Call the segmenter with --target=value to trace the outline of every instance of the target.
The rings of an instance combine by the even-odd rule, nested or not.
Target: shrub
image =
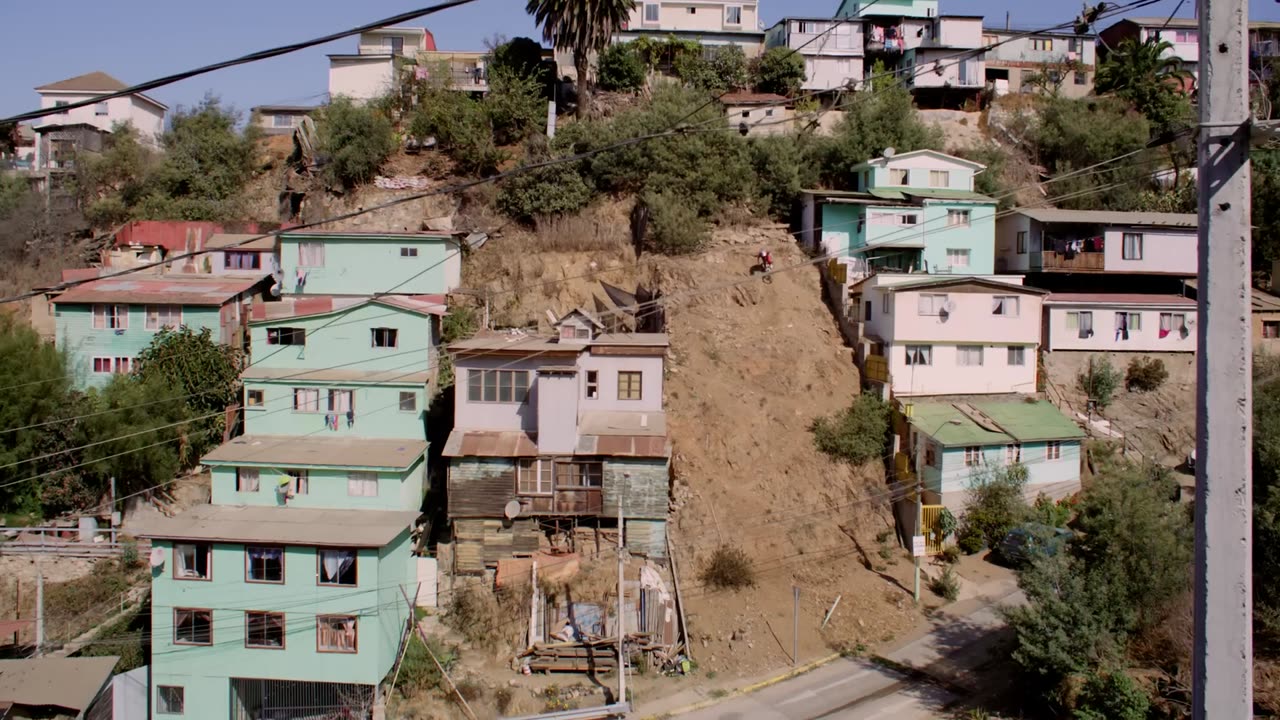
[[[503,181],[497,194],[497,206],[502,212],[522,222],[531,223],[535,219],[575,213],[587,206],[594,196],[594,189],[579,173],[574,163],[564,163],[529,172],[513,175]]]
[[[1016,464],[976,474],[969,481],[969,498],[962,517],[962,535],[979,535],[988,547],[995,548],[1012,529],[1028,517],[1029,510],[1022,491],[1028,481],[1028,471],[1024,465]]]
[[[442,688],[444,679],[432,657],[432,653],[447,673],[456,665],[459,659],[459,654],[456,646],[447,645],[437,637],[428,636],[429,645],[424,645],[419,634],[415,632],[411,637],[402,662],[398,681],[396,687],[407,697]]]
[[[946,567],[942,573],[930,580],[929,585],[929,589],[937,595],[945,599],[950,602],[954,602],[959,596],[960,585],[958,579],[950,567]]]
[[[1036,521],[1048,526],[1058,528],[1065,528],[1070,520],[1073,508],[1073,504],[1069,498],[1062,498],[1056,502],[1041,492],[1037,497],[1033,506],[1033,514]]]
[[[517,37],[493,48],[490,54],[489,72],[509,73],[518,77],[534,79],[540,87],[545,88],[555,79],[552,68],[543,62],[541,45],[537,41],[527,37]]]
[[[1088,367],[1078,375],[1077,380],[1078,387],[1091,400],[1095,401],[1100,408],[1105,408],[1112,402],[1116,389],[1120,386],[1121,375],[1107,359],[1091,355],[1088,362]]]
[[[706,584],[719,589],[739,589],[754,586],[756,582],[754,570],[747,555],[741,548],[721,544],[712,554],[701,574],[702,581]]]
[[[954,564],[958,562],[962,553],[961,549],[956,545],[949,545],[944,547],[940,556],[947,564]]]
[[[600,55],[598,61],[598,83],[602,89],[610,91],[637,91],[644,87],[646,78],[646,67],[636,48],[630,43],[612,43]]]
[[[492,129],[493,139],[497,145],[507,145],[521,142],[544,129],[547,115],[547,102],[543,99],[542,86],[536,78],[518,75],[505,70],[489,72],[489,91],[482,102],[482,108]]]
[[[425,88],[418,107],[409,126],[410,135],[422,141],[434,136],[439,147],[453,159],[462,172],[484,175],[493,174],[506,156],[497,148],[488,116],[480,103],[472,100],[464,94],[446,89]]]
[[[670,255],[688,254],[699,250],[708,240],[709,230],[706,223],[686,200],[670,190],[664,190],[659,192],[646,192],[640,199],[640,204],[647,212],[646,247],[660,253]]]
[[[680,53],[675,57],[674,68],[677,76],[684,82],[692,87],[707,91],[723,91],[743,88],[748,85],[747,61],[742,48],[736,45],[721,45],[703,53]]]
[[[817,449],[833,458],[856,464],[868,462],[882,457],[885,451],[889,417],[889,406],[876,396],[871,394],[862,394],[855,399],[851,407],[830,417],[820,417],[814,420],[811,427]]]
[[[750,146],[751,160],[757,185],[756,194],[762,210],[780,219],[789,218],[801,188],[816,183],[817,174],[805,160],[801,136],[787,134],[757,138]]]
[[[331,183],[348,187],[370,182],[386,160],[396,148],[396,137],[389,119],[371,107],[357,105],[345,97],[336,97],[319,114],[318,130],[320,151],[329,157],[324,173]]]
[[[804,57],[790,48],[780,46],[772,48],[752,63],[752,82],[757,92],[790,95],[798,91],[805,78],[806,70]]]
[[[1125,377],[1125,388],[1130,391],[1147,392],[1155,390],[1167,380],[1169,374],[1162,360],[1157,358],[1143,358],[1134,358],[1128,366]]]
[[[980,553],[986,546],[985,540],[982,533],[971,527],[966,526],[962,526],[957,535],[957,546],[962,553],[969,555]]]
[[[1131,677],[1121,671],[1090,675],[1081,691],[1073,717],[1077,720],[1144,720],[1148,716],[1150,701],[1145,691],[1133,681]]]

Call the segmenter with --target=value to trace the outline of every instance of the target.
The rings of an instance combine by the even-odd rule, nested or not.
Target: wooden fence
[[[41,556],[94,559],[120,556],[129,547],[135,548],[140,555],[150,551],[150,543],[146,541],[121,542],[121,531],[114,529],[99,529],[93,535],[103,538],[96,542],[81,542],[78,528],[49,526],[45,527],[13,528],[17,536],[0,542],[0,555]]]

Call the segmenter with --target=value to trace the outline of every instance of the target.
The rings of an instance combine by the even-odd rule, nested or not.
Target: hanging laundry
[[[348,409],[346,413],[347,428],[352,428],[354,425],[354,412],[352,409]]]

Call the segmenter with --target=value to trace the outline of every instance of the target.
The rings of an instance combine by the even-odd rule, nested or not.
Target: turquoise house
[[[1009,465],[1019,464],[1026,468],[1029,478],[1024,492],[1030,500],[1042,493],[1056,500],[1079,491],[1084,431],[1049,402],[1028,398],[995,397],[954,402],[934,401],[905,403],[902,410],[907,417],[910,429],[908,452],[930,498],[957,513],[964,508],[970,483],[984,474]]]
[[[246,337],[245,327],[252,305],[267,281],[267,275],[197,277],[180,275],[144,276],[134,275],[96,280],[71,288],[54,299],[55,343],[67,353],[76,386],[82,389],[105,386],[114,373],[129,373],[138,354],[150,344],[157,332],[164,328],[186,326],[196,330],[209,329],[219,342],[242,348]]]
[[[853,191],[806,191],[802,216],[802,241],[825,256],[847,258],[857,273],[865,275],[878,270],[943,274],[992,275],[995,269],[995,215],[998,201],[974,191],[974,177],[986,169],[983,165],[932,150],[923,150],[869,160],[853,169]]]
[[[448,233],[320,232],[287,232],[279,236],[283,292],[287,294],[326,295],[372,295],[386,293],[412,295],[450,292],[460,285],[462,248],[458,240]]]

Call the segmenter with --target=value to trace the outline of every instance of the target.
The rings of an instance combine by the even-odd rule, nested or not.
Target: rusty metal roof
[[[231,246],[233,250],[250,250],[269,251],[274,250],[276,242],[275,236],[258,233],[217,233],[210,236],[205,242],[205,247],[209,249],[219,249]]]
[[[578,353],[590,347],[619,347],[623,346],[644,347],[668,347],[670,343],[666,333],[611,333],[601,334],[589,341],[575,341],[561,344],[557,337],[511,332],[490,332],[479,334],[469,339],[453,343],[447,347],[452,352],[512,350],[520,350],[532,353],[541,353],[555,351]]]
[[[276,302],[260,303],[253,308],[251,323],[267,322],[321,315],[354,308],[371,303],[375,303],[398,308],[422,315],[443,315],[447,313],[446,296],[438,294],[418,295],[385,295],[374,298],[362,296],[342,297],[324,295],[287,297]]]
[[[538,455],[536,436],[520,431],[491,431],[454,429],[445,444],[442,454],[447,457],[534,457]]]
[[[251,289],[268,276],[264,273],[259,276],[189,276],[181,275],[148,277],[135,274],[92,281],[68,290],[53,301],[58,304],[91,303],[175,304],[184,305],[220,306]]]
[[[331,435],[285,436],[259,435],[246,435],[234,439],[218,447],[202,458],[203,463],[213,465],[232,464],[355,468],[404,470],[413,465],[427,451],[428,442],[418,439],[335,437]],[[321,423],[322,415],[318,414],[314,418],[318,427]],[[356,413],[355,422],[360,423],[360,415]]]
[[[173,517],[155,517],[139,522],[134,530],[136,536],[146,538],[240,543],[244,542],[332,547],[379,548],[388,544],[414,524],[420,516],[419,511],[351,510],[338,510],[272,506],[199,505],[188,511]]]
[[[584,435],[579,435],[575,455],[592,456],[665,458],[671,455],[671,447],[665,436],[659,437],[627,435]]]

